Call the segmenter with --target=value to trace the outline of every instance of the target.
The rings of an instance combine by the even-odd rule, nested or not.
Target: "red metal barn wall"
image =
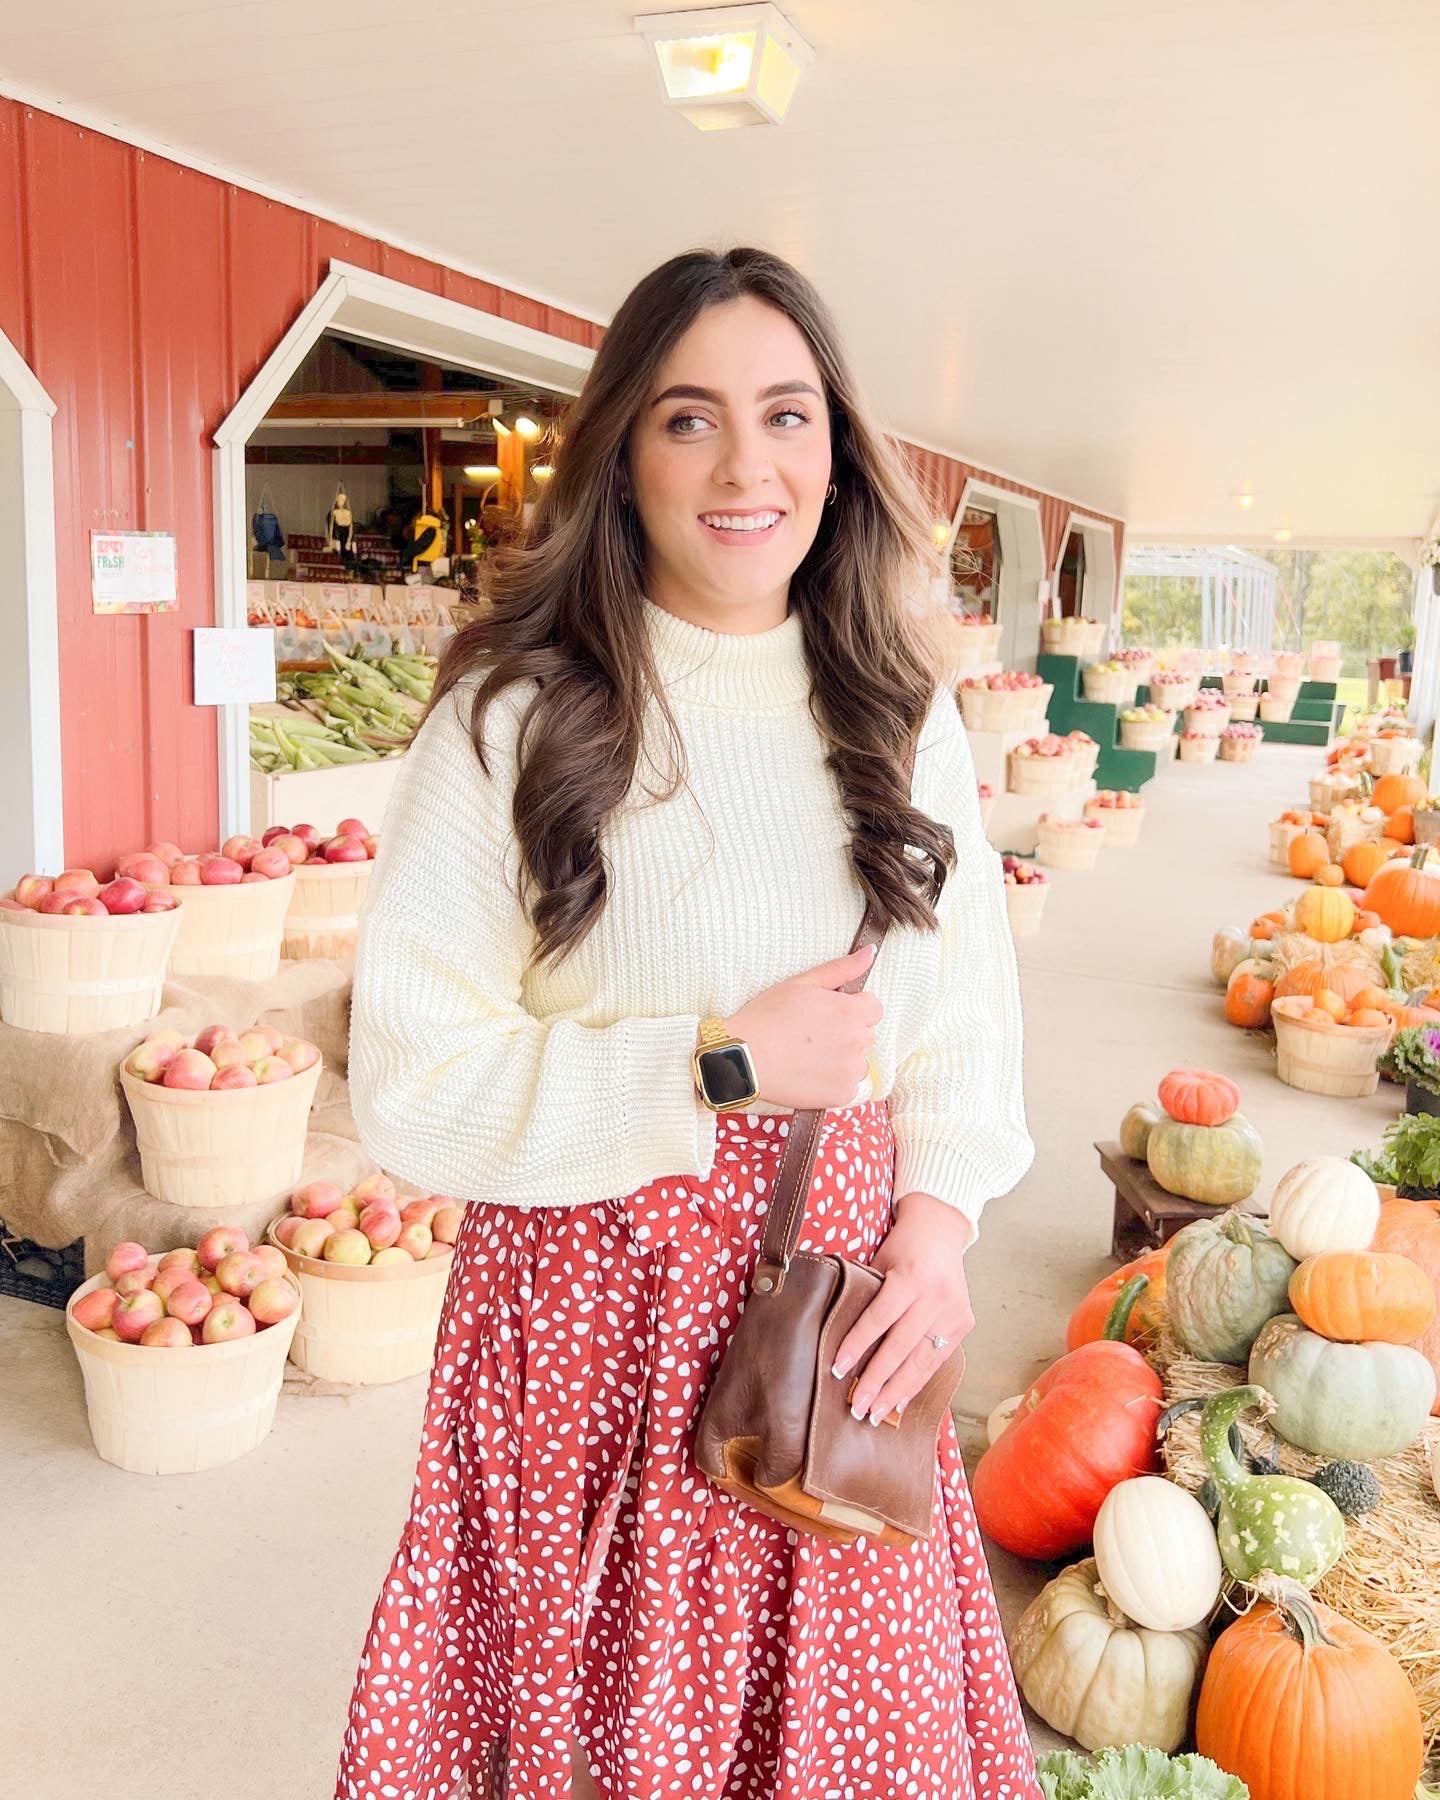
[[[531,298],[457,272],[37,110],[0,98],[0,324],[54,400],[55,489],[66,861],[106,872],[114,856],[160,836],[199,850],[215,840],[218,799],[215,713],[191,704],[190,632],[214,621],[213,434],[337,258],[583,345],[598,344],[603,329]],[[89,534],[94,529],[165,530],[177,536],[180,603],[177,612],[153,617],[95,617],[90,601]],[[1021,492],[1037,492],[931,452],[916,450],[912,459],[936,503],[950,513],[971,473]],[[1069,503],[1040,493],[1048,563],[1055,567]]]

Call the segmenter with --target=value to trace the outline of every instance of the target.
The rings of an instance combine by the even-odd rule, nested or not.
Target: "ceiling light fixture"
[[[502,472],[498,465],[492,464],[485,465],[467,465],[464,469],[465,476],[473,481],[484,482],[494,482],[501,479]]]
[[[542,462],[538,462],[533,465],[530,472],[534,480],[541,483],[548,482],[553,476],[555,471],[552,465]]]
[[[1253,508],[1256,498],[1255,493],[1248,491],[1241,491],[1234,496],[1235,502],[1243,511]]]
[[[524,415],[520,415],[515,419],[514,430],[522,439],[532,440],[540,436],[541,428],[534,420]]]
[[[814,59],[814,52],[772,3],[727,6],[636,17],[634,26],[654,50],[666,100],[701,130],[726,129],[746,125],[783,123],[802,73]]]

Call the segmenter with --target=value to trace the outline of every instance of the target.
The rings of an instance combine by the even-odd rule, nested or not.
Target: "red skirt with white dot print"
[[[663,1178],[622,1200],[572,1209],[469,1206],[455,1253],[437,1344],[411,1511],[363,1650],[342,1752],[336,1800],[568,1800],[573,1735],[606,1800],[1035,1800],[1040,1793],[951,1419],[941,1429],[933,1534],[907,1552],[801,1536],[712,1488],[693,1463],[693,1436],[702,1398],[738,1316],[789,1122],[784,1115],[722,1115],[711,1177]],[[890,1226],[895,1151],[887,1107],[881,1100],[826,1115],[800,1247],[869,1261]]]

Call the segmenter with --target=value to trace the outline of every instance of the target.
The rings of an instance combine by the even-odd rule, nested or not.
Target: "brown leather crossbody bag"
[[[699,1468],[721,1489],[796,1530],[847,1543],[861,1537],[900,1549],[931,1535],[938,1432],[964,1372],[963,1350],[958,1346],[905,1408],[874,1427],[850,1413],[854,1391],[874,1346],[844,1381],[830,1373],[839,1345],[883,1286],[881,1273],[846,1258],[797,1250],[824,1113],[814,1109],[794,1111],[766,1219],[760,1255],[737,1327],[701,1411],[696,1454]],[[868,907],[851,951],[882,940],[883,931]],[[841,991],[858,993],[868,977],[868,969]]]

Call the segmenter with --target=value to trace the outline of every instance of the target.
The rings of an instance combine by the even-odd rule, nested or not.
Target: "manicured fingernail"
[[[869,1418],[869,1424],[873,1427],[877,1427],[882,1423],[883,1415],[877,1412]]]
[[[866,1408],[857,1400],[851,1407],[852,1417],[858,1422],[863,1422],[866,1417]]]
[[[832,1367],[832,1373],[835,1378],[842,1379],[852,1366],[851,1359],[842,1356],[837,1359]]]

